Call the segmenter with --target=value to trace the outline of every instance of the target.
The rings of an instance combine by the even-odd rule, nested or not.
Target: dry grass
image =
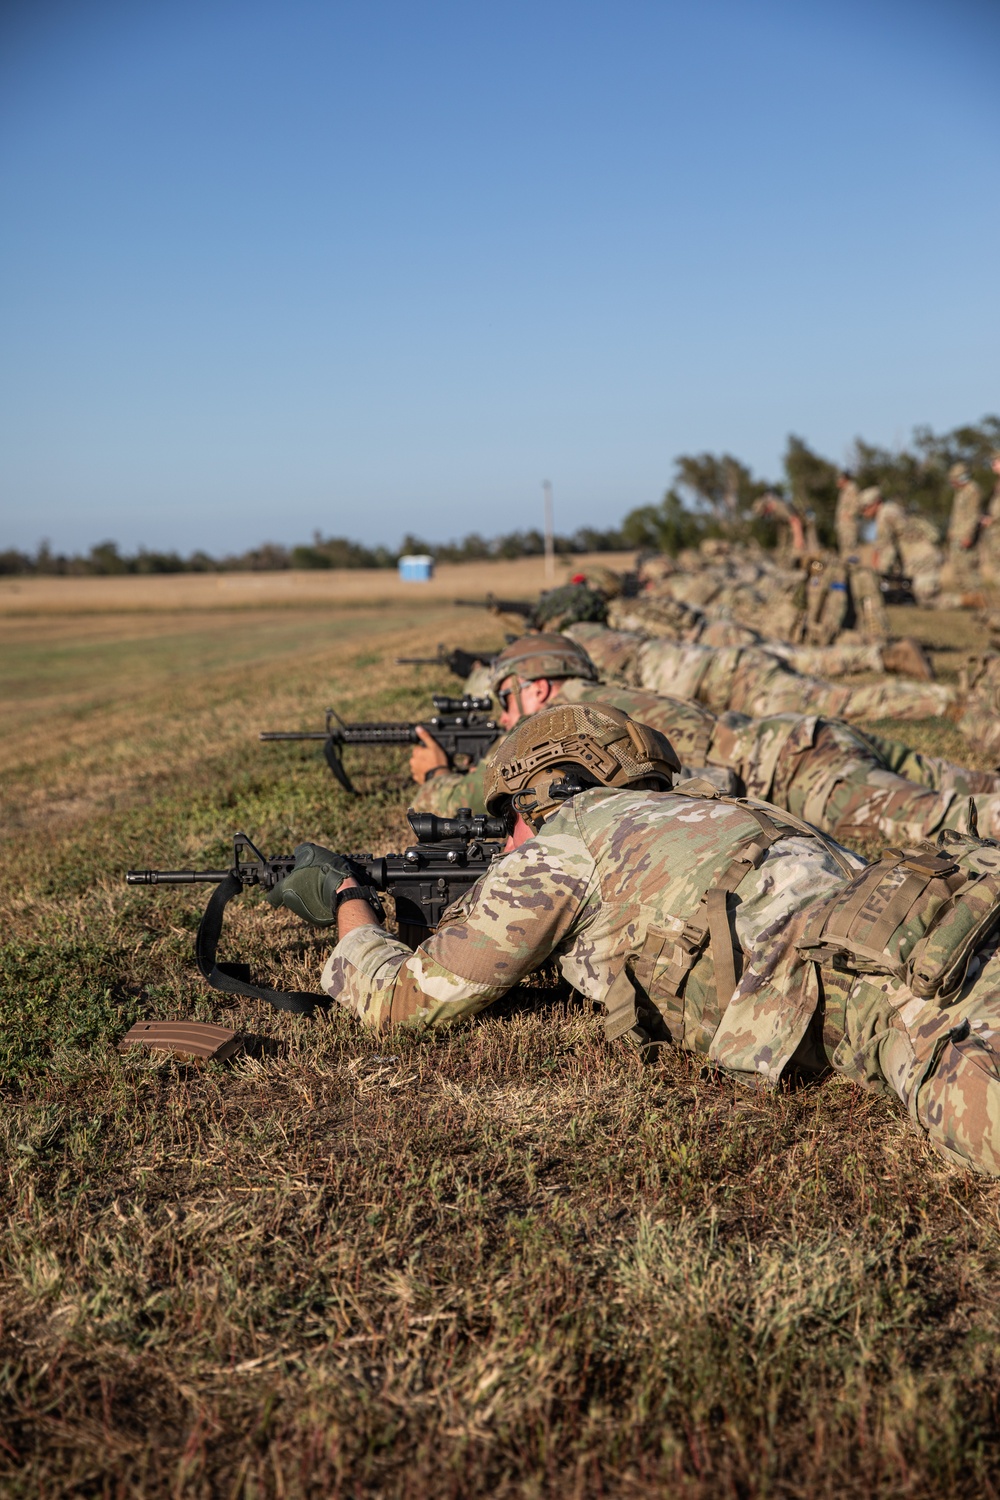
[[[458,640],[449,611],[430,607],[177,617],[7,620],[4,670],[18,700],[0,744],[6,791],[0,1144],[7,1224],[0,1257],[0,1493],[8,1496],[457,1497],[993,1495],[999,1486],[1000,1186],[952,1172],[913,1134],[896,1106],[846,1085],[760,1096],[705,1075],[698,1059],[675,1056],[653,1070],[603,1043],[595,1018],[571,995],[548,981],[446,1036],[369,1038],[341,1014],[304,1022],[209,992],[194,977],[190,949],[201,900],[194,892],[126,889],[119,874],[127,865],[219,860],[237,826],[274,851],[310,834],[347,848],[388,846],[400,837],[407,787],[400,758],[374,751],[364,765],[365,801],[346,801],[311,748],[258,745],[256,727],[312,722],[333,696],[352,714],[410,715],[446,680],[391,665],[399,649]],[[314,988],[325,940],[249,897],[228,918],[227,945],[274,983]],[[222,1020],[252,1037],[246,1057],[200,1070],[116,1053],[113,1045],[133,1019],[156,1015]],[[481,620],[474,641],[499,642],[495,621]]]
[[[483,598],[488,591],[502,598],[533,599],[546,584],[545,562],[541,557],[514,560],[438,565],[434,579],[425,583],[402,582],[392,569],[322,570],[292,570],[277,572],[74,578],[28,578],[0,577],[0,615],[73,614],[194,610],[224,611],[327,606],[337,609],[390,604],[448,604],[456,597]],[[587,560],[617,569],[632,566],[633,554],[590,554]],[[564,582],[576,564],[572,557],[557,557],[555,582]]]

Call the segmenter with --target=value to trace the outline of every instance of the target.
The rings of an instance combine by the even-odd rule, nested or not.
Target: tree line
[[[713,535],[755,540],[768,547],[776,541],[773,523],[754,515],[754,503],[769,491],[813,514],[821,540],[833,545],[838,473],[842,467],[813,450],[801,437],[789,435],[779,478],[756,477],[748,466],[730,454],[680,455],[675,462],[675,475],[660,504],[633,508],[618,525],[607,530],[585,527],[554,539],[559,554],[646,549],[674,553]],[[268,542],[245,552],[216,558],[201,550],[187,554],[141,548],[134,554],[124,554],[114,541],[101,541],[84,554],[58,554],[44,541],[34,554],[11,548],[0,552],[0,574],[66,576],[396,567],[400,554],[423,553],[445,562],[509,559],[544,553],[543,532],[528,528],[487,539],[475,531],[459,541],[432,543],[408,533],[396,551],[315,532],[310,543],[288,547]],[[992,487],[991,454],[1000,449],[1000,416],[986,415],[981,421],[938,434],[927,426],[916,427],[909,445],[892,450],[857,439],[847,463],[862,488],[877,484],[884,494],[945,527],[953,494],[946,475],[952,463],[963,461],[987,493]]]

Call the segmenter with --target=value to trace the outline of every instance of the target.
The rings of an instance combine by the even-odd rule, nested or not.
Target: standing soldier
[[[859,543],[859,526],[860,493],[853,473],[846,469],[839,472],[837,480],[838,495],[835,514],[835,523],[838,547],[841,558],[845,559],[856,554]]]
[[[977,547],[984,500],[979,485],[972,479],[965,462],[957,462],[949,468],[948,478],[955,492],[953,500],[948,533],[949,555],[952,577],[952,586],[960,592],[975,588],[978,582],[978,564]]]
[[[994,586],[1000,583],[1000,451],[995,451],[991,456],[991,467],[996,477],[995,486],[987,507],[987,511],[981,520],[981,531],[979,544],[980,556],[980,567],[983,581]]]
[[[883,499],[879,493],[878,499],[864,510],[864,517],[875,521],[874,566],[881,575],[897,573],[909,579],[915,600],[922,605],[931,604],[940,593],[941,571],[943,560],[937,528],[927,517],[907,513],[898,501]]]

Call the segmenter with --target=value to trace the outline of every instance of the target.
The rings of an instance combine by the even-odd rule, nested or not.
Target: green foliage
[[[730,531],[739,523],[747,520],[754,502],[770,488],[767,483],[754,479],[749,469],[741,462],[728,454],[718,455],[703,453],[698,455],[682,455],[677,459],[675,485],[692,496],[696,507],[706,509],[720,525]]]
[[[855,445],[853,461],[861,486],[877,484],[887,498],[899,499],[907,508],[927,516],[943,528],[947,521],[954,491],[946,475],[950,466],[958,460],[966,464],[972,476],[988,495],[996,479],[990,467],[991,453],[1000,450],[1000,417],[986,415],[978,425],[964,425],[938,436],[927,426],[915,428],[912,449],[887,450],[858,439]]]
[[[310,546],[299,545],[292,549],[288,558],[288,565],[293,568],[316,569],[344,569],[390,567],[395,565],[396,557],[384,547],[368,548],[344,538],[334,537],[325,538],[317,531]]]
[[[659,506],[648,505],[629,512],[622,525],[622,531],[631,546],[677,555],[682,548],[695,547],[706,535],[718,533],[718,528],[705,513],[697,513],[687,508],[676,490],[670,489]]]
[[[675,553],[708,537],[755,538],[764,546],[774,545],[776,533],[774,526],[753,516],[753,503],[768,491],[787,495],[803,514],[813,514],[821,542],[833,544],[839,466],[815,451],[801,437],[790,434],[783,459],[783,482],[774,484],[754,477],[748,467],[730,454],[681,455],[676,461],[675,481],[658,506],[648,505],[630,511],[623,521],[620,533],[631,546]],[[986,493],[992,489],[995,477],[990,469],[991,454],[1000,448],[1000,416],[985,416],[978,425],[967,425],[937,436],[928,428],[916,428],[911,449],[886,450],[857,438],[850,463],[861,487],[878,484],[884,494],[943,525],[949,513],[953,493],[946,471],[957,459],[965,462]]]
[[[837,497],[837,466],[814,452],[802,438],[789,434],[783,464],[787,486],[792,499],[804,513],[813,512],[821,541],[831,546],[835,539],[834,519]]]

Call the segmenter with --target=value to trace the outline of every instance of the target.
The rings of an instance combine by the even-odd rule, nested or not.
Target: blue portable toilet
[[[428,581],[433,578],[434,570],[434,559],[429,555],[421,554],[401,555],[398,565],[398,572],[401,579],[408,581]]]

